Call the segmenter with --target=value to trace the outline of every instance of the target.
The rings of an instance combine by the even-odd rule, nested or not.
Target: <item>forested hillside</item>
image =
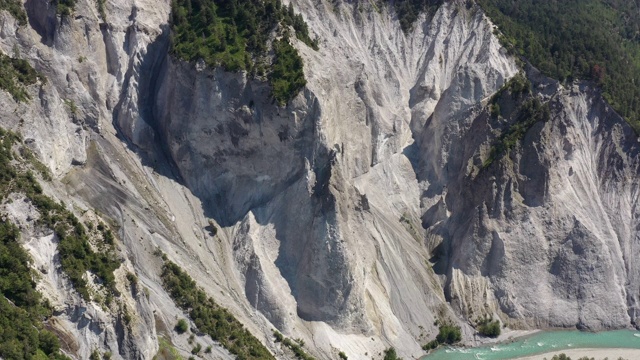
[[[443,2],[443,0],[397,0],[393,3],[402,28],[405,33],[411,30],[420,13],[425,9],[428,9],[429,11],[437,9]]]
[[[637,1],[613,0],[477,0],[502,33],[504,43],[512,52],[524,57],[547,75],[559,80],[569,82],[575,79],[592,80],[602,87],[604,97],[640,134],[640,48],[640,19]]]
[[[302,60],[295,49],[289,45],[289,33],[292,28],[296,37],[312,48],[317,49],[317,42],[311,39],[306,24],[300,15],[295,13],[291,4],[287,7],[282,4],[280,0],[251,0],[247,1],[229,0],[173,0],[171,20],[172,30],[172,50],[175,55],[187,61],[202,59],[210,66],[221,66],[230,71],[246,70],[254,76],[262,77],[267,76],[274,87],[274,97],[280,104],[285,103],[301,89],[306,83],[302,69]],[[273,62],[295,65],[287,68],[285,72],[275,72],[270,70]],[[272,46],[273,36],[282,37],[283,41],[276,47]],[[275,52],[275,59],[271,60],[268,53],[272,48]]]

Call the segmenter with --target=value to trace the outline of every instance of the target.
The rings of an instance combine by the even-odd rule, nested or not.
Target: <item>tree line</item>
[[[287,103],[306,83],[303,71],[303,62],[296,49],[289,44],[290,36],[294,34],[300,40],[314,49],[318,49],[317,40],[311,39],[307,25],[301,15],[295,13],[292,5],[285,6],[278,0],[173,0],[171,19],[171,52],[177,57],[187,61],[204,60],[206,64],[212,67],[221,66],[228,71],[237,71],[244,70],[254,77],[268,79],[274,88],[273,97],[281,104]],[[269,53],[273,50],[273,56]]]
[[[577,79],[592,81],[601,87],[603,96],[612,107],[631,124],[636,131],[640,133],[640,64],[640,18],[636,2],[620,0],[477,0],[491,19],[499,28],[502,42],[512,54],[522,56],[547,75],[560,81],[569,83]]]

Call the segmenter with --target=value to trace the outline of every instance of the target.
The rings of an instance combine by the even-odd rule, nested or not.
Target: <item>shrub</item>
[[[284,336],[279,332],[275,330],[274,329],[273,333],[275,340],[275,342],[282,342],[284,340]]]
[[[273,333],[276,343],[281,342],[284,346],[288,348],[294,353],[297,358],[304,360],[314,360],[314,358],[306,353],[302,348],[304,345],[304,341],[300,339],[293,341],[291,339],[284,337],[281,333],[276,330],[273,330]]]
[[[131,323],[132,319],[132,317],[127,306],[125,305],[121,307],[120,312],[121,317],[124,323],[124,324],[128,325]]]
[[[437,340],[433,340],[423,346],[422,349],[426,351],[434,349],[436,349],[440,344]]]
[[[129,283],[133,286],[137,285],[138,280],[136,275],[128,271],[126,277]]]
[[[97,0],[98,12],[102,21],[105,22],[107,21],[106,9],[106,5],[105,4],[106,0]]]
[[[64,102],[67,107],[69,111],[72,115],[77,115],[78,111],[78,108],[74,101],[70,99],[64,99]]]
[[[430,350],[435,349],[442,344],[454,344],[462,340],[461,331],[460,327],[453,325],[441,323],[437,321],[433,324],[440,324],[439,328],[439,332],[435,339],[424,345],[423,345],[422,349],[426,351]]]
[[[397,356],[395,348],[391,347],[391,348],[385,350],[384,353],[385,353],[384,360],[403,360]]]
[[[501,333],[501,329],[500,322],[496,320],[485,319],[479,323],[477,329],[479,334],[483,336],[494,338],[498,337]]]
[[[339,354],[340,359],[343,360],[348,360],[348,358],[344,351],[340,351]]]
[[[186,333],[189,328],[188,322],[184,319],[180,319],[174,327],[175,331],[181,334]]]
[[[26,60],[17,58],[12,58],[0,52],[0,88],[12,95],[12,96],[16,102],[23,102],[31,99],[24,87],[35,84],[39,79],[44,81],[44,78],[38,73],[31,66]]]
[[[210,219],[209,218],[208,224],[209,222],[209,228],[211,236],[215,237],[217,234],[218,230],[216,226],[214,221]]]
[[[437,336],[436,335],[436,340],[441,344],[454,344],[462,340],[461,331],[460,327],[454,325],[444,324],[439,327],[439,332]]]
[[[76,4],[76,0],[57,0],[56,5],[56,12],[62,16],[69,16],[72,14]]]
[[[23,26],[27,24],[27,17],[22,5],[22,2],[18,0],[0,0],[0,10],[6,10],[18,21],[19,25]]]
[[[494,118],[498,118],[500,115],[501,114],[500,107],[497,103],[493,104],[490,104],[489,110],[492,117]]]
[[[98,351],[99,350],[93,350],[91,354],[90,355],[89,359],[92,360],[100,360],[100,355]]]

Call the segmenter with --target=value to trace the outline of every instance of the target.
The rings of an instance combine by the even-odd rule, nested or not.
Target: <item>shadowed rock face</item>
[[[305,159],[309,160],[306,166],[328,167],[328,176],[330,171],[329,161],[326,150],[316,158],[315,142],[316,122],[320,115],[313,98],[297,101],[301,104],[293,111],[277,108],[270,99],[270,90],[265,83],[246,79],[242,73],[232,74],[219,70],[196,70],[193,66],[168,58],[159,75],[157,99],[154,103],[155,117],[161,135],[164,139],[182,177],[191,189],[207,203],[207,211],[223,226],[233,225],[243,218],[249,210],[267,203],[306,174]]]

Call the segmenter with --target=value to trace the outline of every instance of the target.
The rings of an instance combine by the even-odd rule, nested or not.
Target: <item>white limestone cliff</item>
[[[56,327],[78,341],[67,349],[76,358],[86,358],[95,348],[111,351],[115,357],[149,359],[158,351],[158,336],[168,337],[185,356],[191,351],[186,338],[170,330],[184,316],[161,288],[157,247],[185,269],[215,300],[232,311],[279,359],[288,356],[272,339],[272,328],[305,341],[305,348],[318,358],[335,358],[342,350],[352,359],[370,359],[393,345],[404,358],[421,356],[421,346],[436,335],[435,320],[460,323],[467,340],[472,338],[471,322],[483,315],[494,315],[513,328],[578,327],[593,329],[628,327],[637,322],[640,278],[633,260],[636,256],[638,145],[634,132],[585,83],[567,89],[530,71],[538,96],[551,104],[551,121],[535,125],[510,156],[482,167],[500,124],[488,116],[485,103],[519,68],[501,47],[491,24],[476,5],[460,1],[447,2],[434,14],[422,17],[412,32],[405,36],[390,9],[365,2],[293,0],[294,8],[304,16],[313,35],[320,39],[320,51],[295,43],[305,61],[306,88],[284,108],[271,101],[268,85],[240,74],[186,63],[167,55],[169,1],[107,0],[107,21],[101,20],[94,1],[79,0],[73,17],[59,19],[47,0],[27,0],[29,25],[21,28],[6,12],[1,12],[0,49],[10,55],[15,47],[49,82],[30,87],[32,102],[19,104],[0,91],[0,126],[20,132],[56,177],[45,190],[80,211],[96,212],[117,224],[125,268],[135,272],[148,295],[130,294],[125,298],[135,317],[131,331],[124,331],[117,317],[79,299],[54,266],[55,243],[50,234],[34,234],[27,225],[23,237],[37,265],[49,268],[40,286],[60,311]],[[3,209],[25,225],[27,209],[5,204]],[[228,352],[216,346],[211,358],[230,358]],[[207,230],[211,218],[221,228],[215,237]],[[202,344],[214,344],[204,336],[197,337]]]

